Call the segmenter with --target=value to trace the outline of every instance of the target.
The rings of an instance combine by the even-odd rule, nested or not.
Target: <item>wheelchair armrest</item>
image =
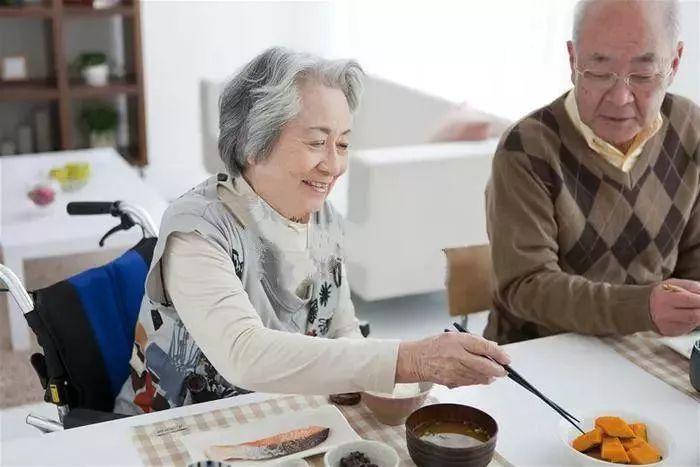
[[[74,428],[82,426],[114,420],[128,417],[128,415],[116,414],[117,413],[99,411],[90,409],[77,408],[71,410],[63,419],[63,424],[65,429]]]

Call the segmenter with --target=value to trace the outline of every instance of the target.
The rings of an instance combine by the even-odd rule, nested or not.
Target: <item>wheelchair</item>
[[[123,202],[111,202],[73,202],[66,206],[69,215],[111,215],[120,219],[120,223],[105,234],[100,240],[100,247],[114,233],[137,226],[141,228],[144,237],[139,243],[116,259],[102,266],[88,270],[45,288],[31,292],[27,291],[12,271],[0,264],[0,282],[17,302],[36,337],[43,353],[34,353],[29,360],[44,388],[44,400],[57,405],[58,421],[30,414],[25,421],[45,433],[125,417],[112,412],[115,398],[127,377],[134,338],[134,329],[144,291],[144,285],[157,238],[157,228],[148,213],[139,207]]]
[[[116,232],[138,226],[142,229],[143,237],[139,243],[116,259],[104,265],[85,271],[48,287],[31,292],[27,291],[12,271],[0,264],[0,282],[18,303],[43,352],[32,354],[30,361],[44,389],[44,401],[57,405],[58,421],[32,414],[27,415],[26,422],[44,432],[52,432],[127,417],[112,412],[115,399],[128,375],[134,337],[134,330],[144,292],[145,281],[157,239],[157,228],[147,212],[140,208],[124,202],[74,202],[67,205],[69,215],[111,215],[120,219],[120,223],[105,234],[100,240],[98,245],[103,246],[106,239]],[[369,323],[362,321],[359,326],[363,336],[367,337],[371,331]]]

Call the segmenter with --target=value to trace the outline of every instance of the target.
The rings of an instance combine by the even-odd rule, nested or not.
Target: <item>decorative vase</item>
[[[105,63],[98,65],[88,66],[82,69],[82,74],[85,81],[88,85],[98,87],[107,85],[109,76],[109,66]]]
[[[116,147],[116,132],[112,130],[113,131],[97,132],[90,132],[89,137],[90,142],[90,146],[94,148],[101,147]]]

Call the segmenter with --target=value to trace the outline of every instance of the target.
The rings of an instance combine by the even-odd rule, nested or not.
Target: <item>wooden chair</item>
[[[468,315],[474,313],[490,309],[492,302],[491,296],[492,272],[492,266],[490,248],[488,244],[462,247],[448,248],[443,249],[447,260],[447,270],[446,283],[448,298],[448,304],[450,316],[457,317],[462,317],[462,325],[466,327]]]

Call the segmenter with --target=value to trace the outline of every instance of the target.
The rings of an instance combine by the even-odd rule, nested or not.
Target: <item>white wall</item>
[[[367,71],[427,92],[456,101],[465,101],[474,106],[513,119],[519,118],[550,101],[571,87],[566,42],[571,36],[573,10],[576,0],[426,0],[419,1],[381,0],[371,2],[340,0],[335,30],[339,36],[338,46],[341,53],[357,57]],[[671,90],[700,102],[700,0],[681,0],[682,38],[686,44],[682,66]]]
[[[329,52],[332,6],[327,2],[293,2],[163,1],[145,0],[142,10],[142,27],[146,94],[149,173],[157,183],[174,193],[188,187],[203,175],[201,150],[200,105],[200,83],[203,78],[224,79],[266,47],[280,45],[325,55]]]
[[[570,86],[565,42],[570,36],[572,8],[576,0],[432,0],[406,2],[401,0],[343,0],[308,2],[171,1],[144,0],[142,17],[149,159],[149,175],[173,196],[204,176],[201,152],[200,80],[205,79],[224,79],[265,47],[283,45],[324,55],[356,57],[367,71],[454,101],[466,101],[477,107],[515,119],[553,99]],[[700,0],[684,0],[682,4],[682,27],[686,48],[681,69],[672,90],[700,102]]]
[[[681,2],[681,38],[684,42],[685,46],[680,69],[678,74],[670,90],[674,92],[690,98],[700,105],[700,0],[686,0]]]

